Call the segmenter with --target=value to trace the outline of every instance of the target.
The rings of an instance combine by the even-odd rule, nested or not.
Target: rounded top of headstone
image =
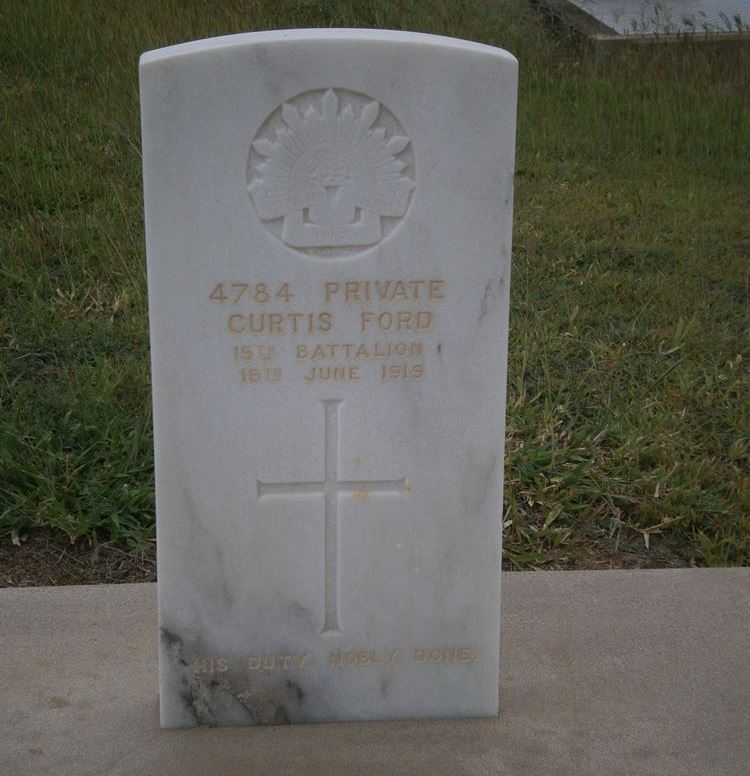
[[[182,43],[149,51],[142,54],[139,61],[141,67],[167,59],[203,53],[216,50],[260,44],[268,44],[288,42],[295,43],[310,41],[377,43],[386,44],[393,43],[410,44],[416,46],[451,48],[479,55],[485,55],[505,60],[509,63],[517,64],[516,58],[506,50],[485,44],[451,37],[416,32],[354,28],[308,28],[304,29],[276,30],[235,34]]]

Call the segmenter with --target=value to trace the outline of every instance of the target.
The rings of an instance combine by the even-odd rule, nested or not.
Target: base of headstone
[[[165,731],[159,729],[156,641],[156,585],[0,589],[0,629],[3,658],[0,662],[0,772],[19,776],[153,776],[295,774],[423,776],[561,774],[624,776],[630,774],[741,776],[750,761],[750,569],[507,573],[503,577],[500,719],[333,724]]]

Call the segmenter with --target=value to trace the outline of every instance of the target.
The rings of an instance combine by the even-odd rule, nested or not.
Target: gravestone
[[[146,53],[141,60],[142,127],[156,455],[161,721],[165,727],[496,715],[498,709],[499,596],[504,417],[517,62],[508,53],[490,46],[420,34],[355,30],[309,30],[244,34],[185,44]]]

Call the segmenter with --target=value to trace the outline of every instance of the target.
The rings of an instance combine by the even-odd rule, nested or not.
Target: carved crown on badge
[[[330,89],[305,93],[282,104],[261,127],[252,144],[248,166],[248,191],[260,219],[288,246],[322,256],[339,256],[377,244],[406,212],[414,185],[414,162],[409,139],[394,116],[378,102],[357,93]]]

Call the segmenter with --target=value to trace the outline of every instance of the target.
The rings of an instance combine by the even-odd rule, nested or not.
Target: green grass
[[[368,26],[427,31],[508,47],[521,60],[505,511],[506,561],[512,566],[750,564],[750,212],[750,57],[745,49],[723,54],[689,45],[667,45],[599,63],[523,0],[437,3],[426,0],[296,0],[234,3],[6,2],[0,2],[0,87],[2,91],[0,222],[0,541],[43,525],[73,539],[126,543],[135,552],[149,547],[154,537],[152,453],[136,60],[142,50],[223,33],[295,26]]]

